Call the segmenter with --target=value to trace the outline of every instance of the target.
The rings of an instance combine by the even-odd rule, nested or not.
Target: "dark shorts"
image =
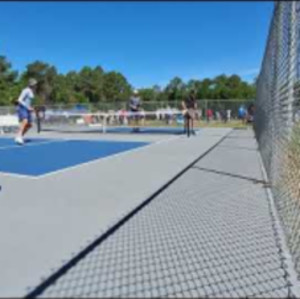
[[[135,109],[131,108],[130,110],[131,114],[131,118],[134,119],[140,119],[141,118],[141,114],[140,114],[138,109]]]
[[[21,105],[18,105],[17,111],[18,113],[18,117],[20,122],[24,120],[25,119],[29,122],[27,123],[32,123],[32,118],[31,113],[28,109]]]

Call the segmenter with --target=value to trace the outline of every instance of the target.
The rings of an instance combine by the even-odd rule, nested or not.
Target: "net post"
[[[40,113],[40,109],[41,108],[37,107],[35,109],[36,122],[37,128],[37,133],[40,133],[41,131],[41,126]]]
[[[105,134],[107,130],[106,128],[107,126],[107,114],[105,113],[103,114],[103,118],[102,133],[104,133]]]

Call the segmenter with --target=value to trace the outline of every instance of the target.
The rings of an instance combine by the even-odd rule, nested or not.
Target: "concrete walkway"
[[[221,297],[271,297],[286,298],[292,296],[295,286],[293,280],[294,270],[288,266],[288,255],[277,224],[278,220],[265,184],[256,143],[252,131],[233,131],[221,143],[186,172],[79,261],[40,293],[40,297],[127,297]]]

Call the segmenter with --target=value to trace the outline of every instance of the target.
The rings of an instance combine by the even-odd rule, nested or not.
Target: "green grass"
[[[244,128],[251,127],[251,125],[240,122],[242,121],[237,121],[233,120],[235,121],[226,122],[226,123],[218,121],[205,122],[201,121],[197,126],[198,127],[202,127],[207,128],[205,127],[212,128]]]
[[[252,125],[246,124],[239,120],[232,120],[228,122],[225,123],[221,121],[212,121],[208,122],[204,121],[200,120],[202,121],[196,121],[194,124],[195,127],[200,128],[243,128],[252,127]],[[171,124],[167,124],[166,121],[158,120],[146,120],[144,123],[145,126],[158,127],[182,127],[182,124],[177,124],[174,120]]]

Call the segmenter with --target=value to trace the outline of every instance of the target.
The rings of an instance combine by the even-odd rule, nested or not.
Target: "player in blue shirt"
[[[21,145],[25,143],[23,137],[26,133],[32,126],[32,118],[31,114],[33,111],[33,107],[31,106],[33,98],[34,98],[34,92],[36,91],[37,81],[34,79],[29,79],[28,86],[22,90],[22,91],[17,101],[18,108],[17,106],[17,108],[20,125],[17,135],[15,139],[15,142]]]
[[[244,105],[241,105],[238,110],[238,118],[242,120],[244,123],[246,115],[246,110]]]

